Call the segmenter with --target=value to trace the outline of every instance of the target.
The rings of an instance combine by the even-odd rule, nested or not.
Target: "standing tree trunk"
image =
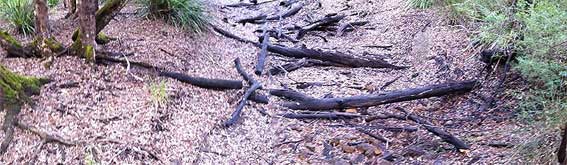
[[[50,32],[48,28],[48,9],[47,5],[46,0],[35,0],[35,31],[37,36],[40,37],[45,38],[49,38],[50,36]]]
[[[75,48],[77,55],[81,56],[86,58],[87,62],[94,62],[96,54],[95,51],[96,24],[96,19],[95,17],[97,2],[96,0],[80,0],[78,5],[79,9],[79,20],[80,28],[78,37],[79,37],[75,43]]]

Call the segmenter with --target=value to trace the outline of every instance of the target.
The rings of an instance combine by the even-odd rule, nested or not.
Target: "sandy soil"
[[[224,91],[207,90],[169,79],[158,77],[151,71],[134,67],[129,70],[121,65],[90,65],[76,57],[59,57],[50,68],[40,67],[41,59],[0,59],[1,63],[18,73],[51,78],[56,81],[45,86],[40,96],[33,97],[38,104],[34,107],[26,107],[20,115],[22,121],[83,144],[69,147],[52,144],[43,145],[37,136],[17,129],[14,141],[8,152],[0,158],[1,164],[42,163],[80,164],[90,160],[103,164],[347,164],[449,163],[503,163],[510,149],[490,147],[486,144],[496,142],[506,143],[512,141],[505,132],[516,129],[515,125],[501,119],[509,110],[492,110],[479,112],[479,92],[372,107],[367,110],[371,115],[386,112],[398,113],[393,107],[403,107],[432,121],[470,144],[472,148],[464,153],[456,151],[449,145],[421,128],[416,132],[392,132],[381,130],[370,131],[391,140],[385,144],[357,131],[353,125],[419,126],[414,123],[389,120],[366,122],[360,119],[331,121],[315,120],[291,120],[276,116],[288,110],[277,106],[278,99],[272,96],[270,105],[251,104],[245,108],[241,122],[230,128],[222,128],[221,123],[228,118],[244,92],[240,90]],[[420,11],[408,8],[405,0],[305,0],[306,7],[296,15],[282,22],[286,25],[295,23],[301,25],[330,13],[341,13],[349,15],[344,21],[368,20],[370,23],[342,36],[334,36],[332,32],[311,32],[297,46],[341,51],[353,54],[382,57],[397,65],[412,66],[405,70],[327,67],[304,68],[286,75],[258,77],[267,89],[280,89],[284,83],[295,89],[297,82],[319,82],[326,85],[297,90],[318,98],[332,93],[335,97],[369,93],[367,89],[380,87],[385,83],[399,77],[386,91],[452,81],[474,79],[482,76],[482,65],[468,47],[469,41],[467,31],[458,26],[449,26],[445,18],[432,10]],[[198,35],[185,32],[158,20],[149,20],[130,14],[136,11],[136,5],[129,4],[103,32],[120,39],[99,48],[116,52],[134,52],[129,60],[147,62],[170,70],[203,77],[233,79],[241,79],[233,65],[233,60],[239,56],[247,70],[253,70],[258,49],[210,32]],[[214,23],[236,34],[256,40],[253,32],[259,25],[240,25],[219,21],[225,18],[231,22],[241,17],[274,12],[276,3],[270,3],[248,8],[225,8],[221,6],[237,2],[216,0],[206,2]],[[67,44],[76,22],[62,18],[65,10],[60,7],[52,11],[51,21],[57,39]],[[168,98],[166,104],[156,104],[150,93],[150,85],[166,82]],[[369,144],[379,149],[375,154],[363,155],[364,151],[352,150],[348,143]],[[270,55],[267,67],[283,65],[285,58]],[[73,88],[60,88],[61,84],[76,82],[80,86]],[[368,48],[373,45],[392,45],[392,49]],[[257,109],[264,109],[273,116],[263,116]],[[393,154],[394,161],[383,160],[388,153]],[[493,84],[495,80],[485,80],[484,84]],[[285,42],[279,44],[294,46]],[[19,35],[20,39],[30,39]]]

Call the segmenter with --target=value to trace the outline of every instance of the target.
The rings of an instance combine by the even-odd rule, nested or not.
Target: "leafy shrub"
[[[524,159],[529,162],[550,164],[555,161],[554,153],[558,137],[558,130],[567,120],[567,0],[517,0],[515,5],[506,0],[453,0],[439,5],[449,7],[451,13],[466,21],[468,25],[472,25],[477,31],[476,39],[485,45],[511,49],[518,53],[517,62],[513,64],[513,68],[529,81],[529,88],[525,90],[516,90],[515,95],[519,101],[517,108],[519,116],[527,125],[522,133],[528,133],[536,136],[526,139],[516,147],[517,156],[511,159]]]
[[[141,0],[141,4],[143,5],[142,14],[148,17],[153,18],[157,18],[164,19],[169,22],[176,26],[192,30],[194,32],[199,33],[206,29],[207,22],[208,18],[205,12],[203,4],[197,0]]]
[[[59,0],[48,0],[47,2],[49,7],[52,8],[58,5],[59,4]]]
[[[6,20],[16,28],[20,32],[24,34],[31,34],[34,30],[34,8],[31,0],[0,0],[0,17]]]

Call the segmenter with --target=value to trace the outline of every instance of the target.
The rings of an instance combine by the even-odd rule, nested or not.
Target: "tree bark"
[[[34,0],[35,4],[35,29],[36,35],[41,37],[44,38],[49,38],[50,36],[50,32],[48,28],[48,9],[47,5],[46,0]]]
[[[96,0],[80,0],[78,5],[79,7],[79,19],[80,28],[78,38],[75,42],[75,47],[77,55],[81,56],[86,58],[87,62],[92,62],[96,61],[95,43],[96,31],[96,16],[95,18],[96,10]]]
[[[467,81],[452,83],[448,83],[433,85],[417,88],[394,91],[387,93],[381,94],[361,95],[349,97],[337,98],[313,99],[305,99],[310,98],[303,95],[294,94],[298,96],[284,95],[272,92],[270,94],[282,97],[294,98],[297,101],[293,103],[284,103],[283,106],[291,109],[304,110],[319,110],[342,109],[351,108],[368,107],[391,103],[407,101],[418,99],[433,97],[465,92],[472,90],[476,84],[476,81],[472,80],[473,81]]]

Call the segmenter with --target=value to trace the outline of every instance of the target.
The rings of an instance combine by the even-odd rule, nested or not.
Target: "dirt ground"
[[[372,115],[386,112],[399,113],[393,107],[402,107],[431,121],[471,145],[471,150],[461,152],[412,122],[389,120],[366,122],[362,119],[328,121],[324,120],[294,120],[276,116],[288,110],[278,106],[279,98],[271,97],[268,105],[252,103],[245,107],[240,123],[227,129],[220,125],[229,117],[241,97],[243,90],[219,91],[204,89],[170,79],[159,77],[153,72],[142,68],[127,68],[118,64],[90,65],[77,57],[58,57],[50,68],[39,67],[42,61],[38,59],[16,59],[0,58],[0,62],[18,73],[49,78],[55,81],[42,88],[41,95],[34,97],[37,106],[24,108],[19,119],[44,130],[83,144],[75,146],[65,146],[49,143],[44,145],[36,135],[18,130],[8,152],[0,158],[1,164],[44,163],[83,164],[91,160],[101,164],[347,164],[466,164],[492,164],[507,163],[511,148],[490,147],[496,143],[510,143],[513,139],[506,134],[517,128],[513,121],[508,121],[506,115],[511,110],[502,108],[479,111],[481,90],[465,94],[398,103],[357,110],[361,112],[366,111]],[[411,67],[404,70],[358,68],[318,67],[303,68],[285,75],[256,77],[264,83],[265,89],[281,89],[283,84],[296,88],[298,82],[318,82],[324,85],[297,90],[316,97],[331,94],[336,97],[369,93],[368,89],[377,88],[396,78],[400,78],[381,92],[439,83],[481,78],[483,65],[469,46],[469,32],[462,27],[449,25],[448,20],[434,10],[412,10],[404,0],[305,0],[306,6],[298,14],[283,21],[283,25],[303,25],[332,12],[349,15],[344,21],[366,20],[370,23],[342,36],[334,36],[334,32],[311,32],[296,45],[284,41],[278,44],[340,51],[370,57],[381,57],[396,65]],[[247,71],[253,71],[258,49],[211,32],[192,34],[158,20],[148,20],[134,14],[138,8],[135,4],[129,4],[104,31],[108,35],[120,39],[99,48],[115,52],[136,53],[128,60],[146,62],[174,71],[202,77],[230,79],[241,79],[234,67],[233,60],[240,57]],[[205,2],[213,23],[238,35],[257,41],[254,31],[261,25],[231,23],[238,18],[276,11],[277,2],[272,2],[252,7],[228,8],[223,6],[237,1],[212,0]],[[71,33],[78,22],[62,18],[66,11],[61,6],[51,10],[50,19],[56,38],[69,46]],[[376,129],[370,131],[388,139],[390,143],[383,143],[356,130],[357,125],[419,127],[417,132],[394,132]],[[168,98],[166,104],[156,104],[150,92],[150,85],[165,81]],[[287,58],[269,55],[267,68],[283,64]],[[373,153],[365,153],[364,143],[378,149]],[[78,87],[62,89],[61,84],[78,83]],[[495,79],[482,80],[485,87],[494,84]],[[266,110],[271,116],[260,114],[259,109]],[[370,47],[392,45],[389,49]],[[30,40],[23,36],[17,36],[21,39]],[[0,27],[7,27],[4,21]]]

